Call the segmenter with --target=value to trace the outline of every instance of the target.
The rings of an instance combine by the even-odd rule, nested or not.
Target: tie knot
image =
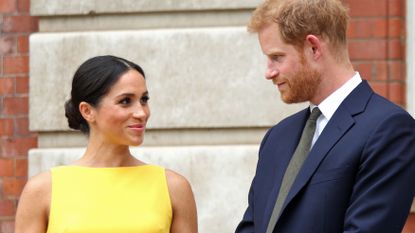
[[[321,114],[321,112],[318,107],[315,107],[312,111],[309,117],[309,120],[316,121],[317,119]]]

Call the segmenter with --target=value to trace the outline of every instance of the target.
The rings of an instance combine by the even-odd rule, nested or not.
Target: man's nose
[[[275,66],[271,60],[268,60],[267,64],[267,68],[265,74],[265,78],[269,80],[275,78],[278,74],[278,70]]]

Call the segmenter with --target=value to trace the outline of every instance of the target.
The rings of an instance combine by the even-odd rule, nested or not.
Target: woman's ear
[[[306,40],[305,45],[307,50],[308,48],[309,53],[312,57],[314,60],[318,60],[322,55],[322,42],[320,38],[314,35],[310,35],[312,34],[306,36]]]
[[[89,123],[91,123],[95,121],[95,108],[88,103],[83,101],[79,105],[79,110],[83,118]]]

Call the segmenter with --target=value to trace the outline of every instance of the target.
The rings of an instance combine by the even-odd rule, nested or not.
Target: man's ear
[[[318,37],[310,34],[306,36],[305,47],[306,52],[315,60],[317,60],[321,57],[323,53],[322,48],[323,48],[322,44],[322,40]]]
[[[95,121],[95,108],[88,103],[83,101],[79,105],[79,110],[83,118],[89,123],[91,123]]]

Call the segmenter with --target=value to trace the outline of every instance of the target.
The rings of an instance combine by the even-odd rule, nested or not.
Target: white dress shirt
[[[314,134],[312,142],[312,147],[333,115],[343,101],[362,81],[360,74],[356,71],[355,75],[339,88],[325,99],[317,106],[313,104],[310,104],[310,112],[313,108],[318,107],[322,113],[317,120],[316,125],[316,130]]]

